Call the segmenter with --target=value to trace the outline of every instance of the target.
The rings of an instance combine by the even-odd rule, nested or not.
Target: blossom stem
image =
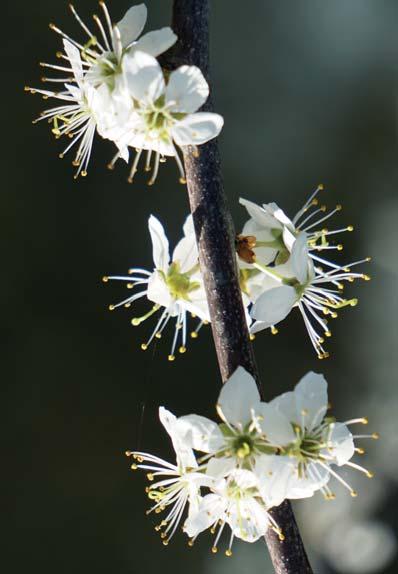
[[[199,155],[190,147],[184,149],[184,160],[189,199],[199,248],[199,259],[208,301],[214,340],[222,378],[225,383],[239,365],[247,369],[256,379],[261,396],[263,393],[248,332],[242,300],[234,245],[235,235],[231,216],[224,193],[217,140],[212,140],[201,146]],[[179,39],[176,45],[161,58],[162,66],[171,69],[184,64],[199,66],[205,78],[209,79],[209,0],[173,0],[173,28]],[[272,517],[284,534],[283,542],[271,528],[265,537],[276,574],[311,574],[312,572],[289,501],[284,501],[281,505],[271,511]],[[204,111],[213,111],[210,97],[204,107]]]

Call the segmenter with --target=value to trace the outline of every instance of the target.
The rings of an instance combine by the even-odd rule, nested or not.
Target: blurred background
[[[4,381],[2,404],[5,443],[11,453],[3,456],[3,474],[11,480],[4,490],[6,514],[4,560],[9,572],[122,574],[163,569],[177,573],[236,574],[246,571],[272,573],[264,543],[248,545],[236,541],[233,558],[210,554],[211,538],[205,533],[191,550],[181,534],[166,549],[157,538],[152,517],[146,517],[145,476],[131,473],[123,451],[139,447],[172,460],[172,448],[157,418],[157,405],[165,405],[178,415],[194,412],[213,417],[220,380],[209,327],[175,363],[168,363],[169,341],[165,338],[145,353],[139,348],[153,328],[149,321],[134,329],[130,323],[131,316],[144,313],[144,306],[109,313],[108,306],[126,296],[123,284],[102,284],[103,274],[124,273],[131,266],[151,267],[151,248],[146,225],[150,212],[161,218],[172,244],[178,240],[189,205],[172,160],[162,167],[156,186],[147,188],[145,174],[139,174],[133,187],[126,183],[127,168],[120,163],[112,174],[105,168],[114,151],[110,142],[96,142],[88,177],[75,182],[69,159],[57,159],[64,143],[54,141],[47,124],[30,125],[47,103],[22,91],[25,84],[40,86],[38,61],[52,62],[61,42],[47,26],[53,20],[74,38],[83,38],[64,1],[44,0],[38,2],[6,2],[7,18],[3,23],[3,136],[2,234],[4,279],[1,284]],[[383,439],[363,445],[368,452],[361,462],[376,473],[373,481],[352,472],[345,476],[360,493],[356,500],[336,487],[337,501],[325,503],[321,496],[296,504],[296,513],[317,574],[397,572],[398,446],[397,324],[398,168],[397,121],[398,83],[398,3],[394,0],[336,0],[332,2],[259,0],[244,3],[212,1],[212,73],[216,107],[226,121],[220,140],[226,191],[238,230],[247,218],[238,203],[240,195],[258,202],[275,201],[292,216],[320,181],[325,185],[323,200],[327,205],[344,204],[334,226],[353,224],[356,231],[345,238],[341,261],[350,261],[370,255],[373,259],[366,269],[373,281],[356,283],[348,289],[360,304],[341,312],[328,345],[331,357],[320,363],[313,353],[299,313],[292,313],[276,337],[262,332],[254,342],[267,397],[291,389],[308,370],[323,371],[329,383],[334,414],[341,420],[355,416],[368,416],[370,431],[379,431]],[[148,31],[168,24],[172,1],[148,0]],[[121,18],[131,2],[116,0],[108,4],[115,22]],[[85,20],[98,8],[95,1],[80,0],[76,5]]]

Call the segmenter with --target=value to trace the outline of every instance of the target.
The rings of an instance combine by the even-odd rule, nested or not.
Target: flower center
[[[147,132],[151,133],[154,138],[159,139],[166,142],[170,142],[170,129],[175,122],[184,118],[187,114],[171,112],[167,108],[164,95],[161,95],[153,104],[153,105],[142,109],[141,113],[146,126]]]
[[[176,299],[189,300],[189,295],[200,287],[199,282],[191,280],[191,274],[193,270],[189,272],[183,273],[180,272],[180,266],[178,262],[173,262],[170,266],[167,274],[164,278],[166,284],[173,298]]]

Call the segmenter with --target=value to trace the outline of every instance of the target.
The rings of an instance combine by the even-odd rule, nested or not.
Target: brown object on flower
[[[253,248],[256,246],[256,236],[249,236],[237,235],[235,241],[236,251],[239,257],[245,262],[250,264],[255,262],[256,258]]]

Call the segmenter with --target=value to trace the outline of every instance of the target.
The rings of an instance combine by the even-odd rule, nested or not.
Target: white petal
[[[148,222],[148,225],[151,237],[153,250],[153,259],[156,269],[167,272],[170,258],[169,257],[169,244],[162,225],[158,219],[152,215],[151,215]]]
[[[173,112],[192,113],[197,111],[204,103],[207,99],[209,94],[209,87],[200,69],[195,66],[190,66],[184,65],[171,73],[168,84],[166,88],[166,102],[170,105],[169,109]]]
[[[131,47],[130,52],[137,50],[141,51],[156,57],[158,56],[170,48],[177,41],[177,37],[170,27],[165,27],[158,30],[149,32],[144,35]]]
[[[255,334],[269,328],[269,326],[266,322],[258,321],[254,321],[250,326],[250,334]]]
[[[83,68],[81,60],[80,52],[72,43],[65,39],[64,38],[63,43],[65,52],[70,62],[73,72],[75,79],[80,88],[83,80]]]
[[[327,454],[331,454],[335,457],[337,466],[341,466],[347,463],[351,459],[355,452],[354,441],[351,433],[346,425],[342,423],[335,423],[329,438],[330,443],[332,443],[332,451]]]
[[[251,411],[256,409],[260,401],[260,396],[254,378],[240,365],[233,374],[223,386],[218,399],[217,408],[220,415],[226,421],[232,424],[243,426],[251,420]]]
[[[139,51],[136,51],[131,54],[127,54],[123,59],[123,70],[125,74],[127,85],[130,93],[132,97],[141,102],[148,103],[153,103],[164,93],[165,85],[162,69],[156,59],[152,56]]]
[[[288,227],[292,232],[295,229],[293,224],[289,217],[285,214],[283,210],[275,203],[270,203],[268,204],[263,204],[264,209],[279,221],[282,225]]]
[[[308,372],[296,386],[294,391],[297,407],[297,420],[301,420],[301,427],[304,421],[306,429],[311,429],[320,424],[326,414],[328,402],[327,387],[327,383],[323,375],[312,372]]]
[[[251,201],[241,198],[240,197],[239,203],[244,206],[247,210],[250,216],[260,228],[273,229],[282,229],[282,226],[278,220],[274,217],[272,213],[267,212],[265,209]]]
[[[278,506],[284,499],[288,497],[292,482],[294,481],[296,474],[295,466],[291,464],[288,458],[278,455],[266,455],[257,457],[254,470],[259,483],[259,490],[264,501],[269,507]]]
[[[305,232],[301,232],[296,239],[293,245],[291,253],[291,264],[295,277],[303,284],[308,280],[309,260],[308,248],[307,241],[307,235]]]
[[[266,435],[269,441],[276,446],[286,446],[295,441],[296,437],[289,419],[270,404],[264,403],[262,402],[256,409],[255,414],[262,417],[259,423],[262,430]]]
[[[269,525],[269,522],[265,507],[261,505],[253,498],[248,498],[237,502],[232,508],[228,517],[227,521],[231,528],[235,536],[247,542],[252,543],[259,539],[260,537],[265,535]]]
[[[281,286],[268,290],[259,297],[253,306],[251,313],[251,317],[264,323],[269,327],[276,324],[284,319],[289,313],[297,301],[297,294],[294,288],[286,285],[281,285]]]
[[[194,537],[211,526],[220,519],[223,518],[226,508],[227,501],[224,501],[219,495],[213,494],[208,494],[200,500],[197,511],[190,514],[184,525],[184,530],[189,537]]]
[[[178,433],[176,426],[177,419],[172,413],[163,407],[159,407],[159,418],[162,424],[171,438],[176,455],[178,464],[184,472],[188,468],[197,468],[197,463],[195,457],[189,446],[185,445]]]
[[[297,414],[296,397],[294,392],[290,391],[277,396],[268,403],[285,416],[287,420],[292,423],[299,424],[301,423],[301,415],[298,419]]]
[[[147,296],[148,300],[153,302],[166,308],[170,311],[170,309],[173,305],[174,301],[166,284],[165,283],[163,278],[159,272],[155,271],[151,276],[148,283],[147,290]],[[170,312],[171,316],[174,314]]]
[[[199,113],[190,114],[181,120],[175,123],[171,130],[173,138],[177,145],[181,146],[190,145],[200,145],[218,136],[223,126],[224,121],[222,116],[214,113],[204,112],[197,112]]]
[[[144,3],[139,5],[132,6],[126,13],[122,19],[117,25],[120,33],[123,48],[126,48],[139,37],[145,25],[147,18],[147,9]]]
[[[226,477],[236,469],[236,463],[234,458],[230,457],[223,457],[219,458],[213,457],[208,461],[206,470],[206,474],[216,480]]]
[[[224,444],[223,436],[217,424],[214,422],[202,416],[193,414],[181,417],[177,420],[177,429],[185,444],[196,450],[208,453],[217,452]]]
[[[177,245],[173,253],[172,260],[174,262],[178,262],[180,266],[180,271],[183,273],[190,271],[198,264],[198,253],[195,233],[193,226],[192,216],[190,214],[187,218],[183,228],[184,230],[184,237]]]
[[[210,315],[206,295],[203,285],[197,289],[193,291],[189,294],[189,301],[184,301],[184,305],[187,310],[197,316],[201,320],[210,322]]]

